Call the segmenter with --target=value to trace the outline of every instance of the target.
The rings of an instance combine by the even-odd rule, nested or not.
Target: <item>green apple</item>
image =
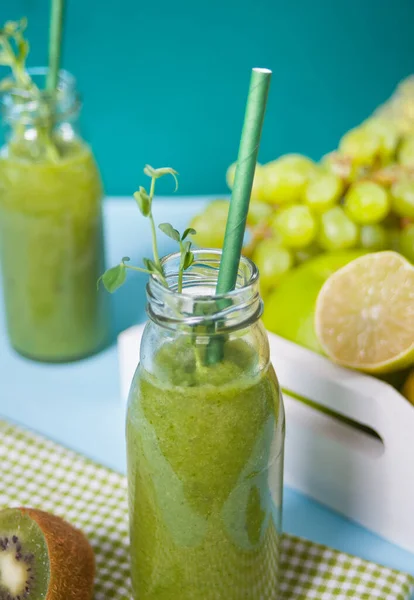
[[[285,275],[278,286],[265,300],[265,309],[263,319],[265,325],[268,330],[298,344],[322,354],[321,347],[317,339],[314,328],[314,313],[317,296],[325,280],[334,272],[356,258],[367,253],[363,250],[345,250],[322,254],[304,263]]]

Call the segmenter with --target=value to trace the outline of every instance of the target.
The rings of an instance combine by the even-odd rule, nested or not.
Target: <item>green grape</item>
[[[402,230],[400,234],[400,251],[410,262],[414,263],[414,224],[412,224]]]
[[[349,184],[358,178],[363,167],[358,166],[353,162],[352,158],[337,151],[331,152],[322,157],[320,164],[322,170],[326,172],[331,173],[337,176],[341,179],[343,184]]]
[[[264,171],[261,165],[257,164],[254,177],[251,194],[251,200],[264,201],[264,184],[265,186],[264,177]]]
[[[318,241],[321,247],[325,250],[336,250],[352,248],[356,246],[358,239],[358,228],[352,220],[347,215],[341,207],[336,206],[324,213],[321,217],[319,234],[318,235]]]
[[[387,248],[388,240],[387,233],[385,229],[382,225],[376,224],[370,225],[365,225],[361,227],[360,234],[360,246],[365,249],[372,251],[378,251],[383,250]]]
[[[403,179],[394,183],[391,189],[392,201],[392,207],[395,213],[402,217],[414,218],[414,180]]]
[[[192,237],[193,241],[197,246],[202,247],[222,248],[229,208],[229,201],[225,199],[217,199],[209,203],[202,214],[197,216],[191,221],[190,226],[194,228],[197,233]]]
[[[356,223],[362,225],[378,223],[384,219],[388,214],[390,210],[390,201],[388,193],[383,187],[376,183],[368,181],[361,181],[352,185],[345,196],[345,209],[349,217]]]
[[[401,240],[400,239],[400,235],[401,231],[399,227],[394,227],[388,230],[387,231],[387,238],[388,244],[387,242],[388,249],[392,250],[396,252],[400,252],[400,244]]]
[[[381,224],[388,230],[388,229],[392,229],[394,228],[399,229],[400,225],[401,218],[399,216],[392,212],[390,212],[387,216],[382,222]]]
[[[305,262],[319,255],[322,251],[318,244],[314,241],[309,245],[305,247],[294,252],[295,261],[300,264]]]
[[[306,247],[312,242],[316,234],[316,222],[309,208],[303,205],[294,205],[281,209],[274,217],[271,225],[275,232],[280,235],[285,246],[293,249]]]
[[[260,277],[260,283],[262,292],[266,292],[275,287],[282,277],[285,274],[291,269],[294,263],[294,259],[292,253],[285,248],[281,247],[278,241],[272,238],[268,238],[260,242],[255,249],[253,256],[253,260],[259,269]]]
[[[391,121],[385,118],[373,117],[363,124],[364,129],[375,134],[379,137],[380,141],[379,153],[382,159],[385,163],[390,161],[396,151],[399,140],[399,134],[396,125]]]
[[[412,76],[408,76],[408,77],[404,79],[399,83],[397,88],[396,95],[400,98],[402,98],[406,97],[409,99],[413,98],[414,92],[414,77]]]
[[[192,219],[190,226],[196,230],[196,234],[192,236],[192,240],[197,247],[208,248],[222,248],[223,244],[226,225],[226,217],[223,219],[218,219],[212,218],[207,209],[204,213],[198,215]]]
[[[299,201],[308,180],[315,172],[316,168],[315,164],[309,159],[303,156],[297,155],[287,155],[267,164],[263,168],[263,199],[270,204],[280,205],[285,204],[291,204]]]
[[[320,162],[320,166],[323,171],[337,175],[343,181],[347,180],[350,177],[352,168],[352,162],[350,158],[346,156],[342,155],[338,151],[334,151],[326,154],[321,158]]]
[[[258,224],[266,220],[271,215],[273,211],[272,207],[268,204],[263,202],[256,201],[252,198],[250,203],[249,210],[247,218],[247,225],[253,226]]]
[[[372,165],[379,154],[381,146],[381,142],[380,138],[377,134],[362,127],[361,127],[350,130],[342,138],[339,147],[341,153],[352,158],[355,164],[368,166]]]
[[[414,167],[414,136],[407,136],[402,142],[398,154],[398,163],[403,166],[410,167]]]
[[[310,174],[315,170],[316,166],[314,162],[306,156],[299,154],[291,153],[293,154],[286,154],[281,156],[272,163],[276,162],[280,164],[289,165],[293,166],[300,170],[303,170]],[[270,162],[266,164],[271,164]]]
[[[226,182],[229,188],[232,189],[233,187],[235,177],[235,173],[237,165],[237,162],[233,162],[228,168],[226,172]]]
[[[207,206],[204,212],[209,217],[213,224],[218,221],[224,221],[226,224],[229,208],[229,201],[225,199],[218,199],[210,202]]]
[[[263,189],[264,185],[263,166],[256,162],[256,166],[252,189],[251,196],[252,200],[263,200]],[[235,161],[228,169],[226,175],[226,181],[229,188],[232,189],[234,184],[235,175],[237,163]]]
[[[312,211],[317,214],[321,214],[336,204],[340,197],[343,189],[343,184],[341,178],[333,173],[325,172],[317,173],[312,179],[310,179],[304,190],[302,198]]]

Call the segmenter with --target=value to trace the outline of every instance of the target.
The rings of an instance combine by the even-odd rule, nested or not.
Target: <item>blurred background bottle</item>
[[[52,98],[45,90],[46,69],[39,68],[30,70],[32,81],[41,92],[37,97],[25,89],[11,89],[2,96],[3,119],[7,129],[6,142],[0,153],[0,252],[7,325],[11,343],[18,352],[34,359],[57,362],[77,359],[90,354],[102,347],[107,337],[107,322],[104,295],[96,291],[96,283],[104,267],[101,202],[103,192],[99,173],[91,151],[78,134],[76,128],[81,105],[74,78],[67,71],[61,71],[56,95]]]

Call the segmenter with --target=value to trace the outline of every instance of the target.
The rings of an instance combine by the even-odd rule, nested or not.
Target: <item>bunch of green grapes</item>
[[[388,101],[375,111],[374,116],[378,116],[393,122],[401,134],[406,135],[414,135],[414,76],[412,75],[405,79],[398,85],[396,90]]]
[[[318,164],[304,156],[293,154],[286,155],[264,165],[257,165],[255,175],[248,219],[248,239],[244,250],[256,263],[260,270],[262,293],[268,293],[294,267],[319,253],[361,248],[370,251],[389,249],[397,250],[414,263],[414,136],[401,133],[394,120],[375,115],[360,126],[347,132],[340,141],[338,150],[324,157]],[[198,231],[194,241],[201,246],[222,247],[228,208],[228,200],[216,200],[207,207],[203,214],[197,216],[190,225]],[[227,173],[227,182],[231,190],[233,185],[236,165],[232,164]]]

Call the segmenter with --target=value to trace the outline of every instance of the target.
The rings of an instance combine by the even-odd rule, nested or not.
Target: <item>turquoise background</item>
[[[236,157],[251,66],[267,66],[274,72],[260,155],[262,163],[290,151],[302,152],[316,159],[335,147],[342,133],[362,120],[380,103],[387,99],[400,79],[414,71],[414,2],[410,0],[212,0],[206,1],[67,0],[66,34],[64,42],[63,65],[77,76],[85,101],[82,119],[84,136],[92,143],[103,174],[107,192],[111,194],[130,194],[143,179],[141,168],[147,162],[156,166],[172,166],[180,172],[180,192],[184,194],[223,193],[226,189],[224,178],[225,169]],[[47,54],[48,0],[0,0],[0,21],[28,16],[32,48],[30,64],[45,64]],[[171,193],[173,182],[160,182],[160,192]]]

